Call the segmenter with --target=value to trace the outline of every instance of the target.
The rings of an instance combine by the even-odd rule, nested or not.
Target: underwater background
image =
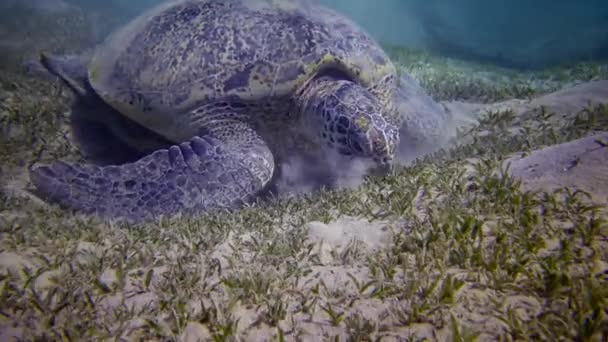
[[[245,0],[241,1],[291,1],[326,4],[353,18],[383,45],[401,73],[411,75],[451,116],[445,133],[456,137],[446,148],[400,166],[389,177],[369,179],[334,191],[322,191],[253,206],[235,212],[213,213],[193,219],[177,217],[137,226],[120,225],[73,213],[33,195],[28,170],[35,164],[49,164],[59,160],[82,163],[88,161],[75,142],[73,93],[34,61],[41,51],[74,55],[94,47],[112,31],[161,0],[0,0],[0,318],[0,341],[95,341],[99,340],[178,341],[282,340],[404,341],[608,341],[608,0]]]
[[[583,60],[608,58],[608,2],[601,0],[569,1],[564,0],[510,1],[457,0],[448,1],[434,0],[299,0],[323,4],[335,8],[354,19],[382,43],[427,50],[445,56],[490,63],[506,67],[525,69],[546,67]],[[110,31],[133,16],[162,1],[156,0],[1,0],[0,5],[0,46],[6,51],[19,48],[26,44],[22,38],[32,38],[37,35],[38,40],[46,40],[45,46],[69,37],[73,43],[92,43],[101,39]],[[84,20],[87,24],[79,26],[78,31],[62,32],[60,26],[75,27],[79,20]],[[51,30],[44,21],[65,21]],[[68,48],[56,43],[55,48]]]

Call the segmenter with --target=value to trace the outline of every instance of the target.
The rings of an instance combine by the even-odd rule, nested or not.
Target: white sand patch
[[[323,264],[328,264],[332,262],[335,254],[342,254],[346,248],[357,248],[359,241],[362,245],[361,246],[371,250],[382,248],[390,243],[392,234],[387,222],[380,221],[370,222],[365,219],[344,216],[328,224],[325,224],[317,221],[309,222],[307,226],[309,230],[309,239],[317,244],[317,251]]]
[[[31,257],[29,257],[24,254],[20,254],[12,252],[2,252],[0,255],[0,268],[3,269],[9,270],[13,272],[18,272],[25,267],[32,269],[36,266],[31,259]]]
[[[568,187],[585,191],[592,195],[594,202],[603,203],[608,203],[608,146],[604,145],[608,142],[608,131],[558,145],[554,145],[533,152],[525,157],[513,156],[504,163],[511,163],[510,170],[511,175],[523,181],[524,189],[533,190],[551,191],[559,188]]]
[[[557,114],[550,120],[563,121],[571,118],[576,114],[590,105],[595,105],[608,102],[608,80],[594,81],[576,85],[529,100],[521,99],[514,99],[488,104],[474,103],[459,101],[446,101],[442,103],[449,113],[453,123],[450,127],[454,132],[445,132],[449,134],[454,133],[457,128],[468,127],[475,125],[480,117],[486,112],[492,112],[508,110],[513,110],[516,116],[526,115],[542,106],[549,112]]]

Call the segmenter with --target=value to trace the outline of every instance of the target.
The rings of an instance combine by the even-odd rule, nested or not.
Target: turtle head
[[[303,111],[308,130],[326,150],[334,151],[348,158],[358,158],[370,160],[375,164],[374,171],[386,171],[390,169],[399,140],[399,129],[397,125],[389,120],[387,111],[377,97],[360,84],[346,80],[337,80],[329,78],[320,78],[309,85],[303,95]]]

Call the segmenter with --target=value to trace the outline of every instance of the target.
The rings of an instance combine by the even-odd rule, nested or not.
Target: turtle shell
[[[385,85],[387,77],[395,74],[395,68],[385,53],[373,39],[349,19],[327,8],[319,6],[302,6],[293,1],[245,0],[191,0],[166,3],[148,11],[111,35],[97,48],[89,66],[89,81],[93,88],[106,102],[125,115],[148,128],[174,140],[184,139],[184,135],[176,129],[185,125],[173,125],[175,121],[187,122],[192,110],[216,102],[239,102],[253,104],[289,97],[317,74],[326,71],[339,72],[347,77],[381,93],[389,93],[390,87]]]

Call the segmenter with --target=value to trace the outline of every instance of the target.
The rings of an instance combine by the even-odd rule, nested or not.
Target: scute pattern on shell
[[[264,102],[273,97],[284,97],[294,92],[324,66],[338,67],[364,85],[372,87],[380,83],[383,77],[395,71],[388,58],[372,39],[347,19],[325,8],[302,9],[297,7],[278,8],[271,5],[252,7],[243,0],[200,0],[182,2],[166,8],[126,30],[121,36],[131,36],[126,42],[118,33],[118,40],[124,47],[116,56],[98,55],[97,60],[106,66],[98,80],[93,79],[92,84],[105,100],[127,115],[146,126],[163,126],[170,118],[161,118],[169,109],[173,113],[189,110],[223,98],[238,98],[244,102]],[[383,87],[381,92],[388,93],[391,87]],[[106,45],[110,46],[115,43],[110,40]]]

